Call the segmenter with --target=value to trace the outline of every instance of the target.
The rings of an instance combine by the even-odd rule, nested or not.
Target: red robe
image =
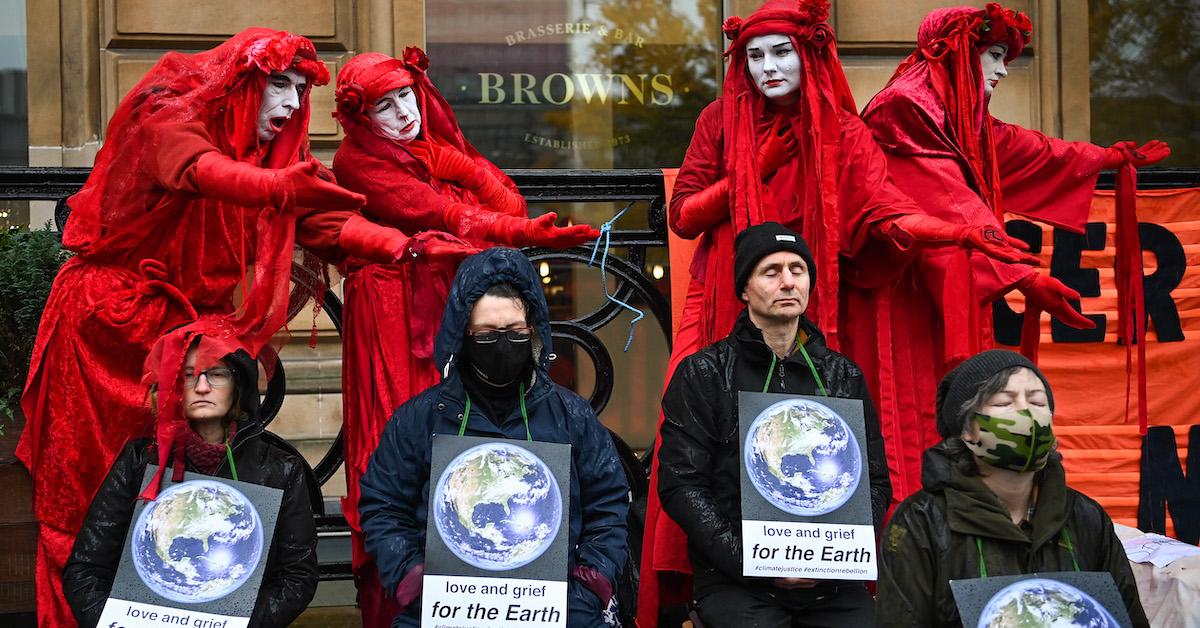
[[[246,292],[238,290],[249,265],[289,267],[292,251],[290,219],[274,208],[239,207],[202,196],[194,175],[198,158],[211,150],[263,167],[281,168],[309,158],[307,147],[308,97],[270,145],[258,146],[253,127],[269,61],[286,69],[307,43],[306,73],[328,77],[307,40],[267,29],[249,29],[214,50],[191,55],[167,54],[120,105],[110,124],[107,140],[83,189],[68,201],[73,211],[63,235],[64,246],[77,254],[57,274],[40,324],[21,404],[27,420],[16,454],[31,471],[34,485],[34,511],[40,523],[37,578],[39,624],[53,626],[76,625],[62,594],[60,575],[91,500],[127,439],[150,435],[155,427],[143,382],[143,366],[154,342],[167,330],[207,313],[233,312],[235,295],[246,297],[253,310],[278,315],[278,286],[257,286]],[[335,257],[341,228],[352,212],[313,212],[299,217],[295,240]],[[216,93],[235,104],[215,112],[207,110]],[[276,259],[255,259],[264,250]]]
[[[837,147],[836,200],[840,213],[839,275],[845,280],[838,292],[845,293],[848,285],[869,286],[887,282],[908,257],[889,243],[872,238],[872,227],[890,217],[919,212],[918,208],[892,185],[885,158],[864,123],[854,114],[842,111],[839,116],[840,135]],[[733,249],[717,248],[716,242],[732,243],[733,225],[727,218],[701,232],[679,233],[682,237],[702,237],[693,259],[691,281],[667,371],[668,381],[680,360],[727,335],[732,327],[710,331],[705,323],[705,294],[712,291],[732,308],[744,307],[735,294],[732,271],[706,277],[712,255],[732,261]],[[647,621],[652,609],[689,599],[692,591],[686,578],[673,584],[664,581],[661,572],[691,573],[685,534],[662,512],[657,493],[658,463],[656,456],[652,468],[646,520],[646,533],[642,559],[642,584],[639,603],[641,622]],[[722,98],[702,110],[694,134],[676,180],[669,212],[677,212],[685,199],[727,176],[723,163]],[[815,242],[814,225],[804,224],[802,211],[806,203],[805,191],[794,184],[800,170],[812,167],[812,157],[804,154],[786,163],[764,184],[769,196],[764,203],[777,210],[782,223],[802,234],[808,242]],[[820,303],[814,288],[806,315],[819,320],[821,308],[833,308],[833,319],[838,320],[839,304]],[[759,131],[770,127],[778,113],[767,109],[755,123]],[[861,331],[843,324],[840,338],[853,337]],[[797,113],[792,128],[804,128]],[[814,261],[818,268],[831,260],[818,258]],[[663,587],[650,584],[656,576]],[[672,225],[680,222],[672,215]]]
[[[1038,271],[1027,265],[1009,264],[953,246],[923,248],[897,282],[875,291],[851,291],[845,311],[857,327],[874,331],[849,338],[844,347],[867,373],[870,390],[874,393],[887,448],[895,504],[920,488],[921,454],[941,440],[935,430],[934,397],[937,384],[945,372],[964,359],[993,345],[991,303]],[[919,204],[923,212],[951,223],[1001,227],[995,211],[980,195],[980,188],[947,120],[945,108],[929,80],[928,65],[923,63],[896,78],[866,107],[863,117],[886,155],[895,184]],[[984,111],[981,116],[991,127],[1004,210],[1077,232],[1084,230],[1096,178],[1104,160],[1105,149],[1088,143],[1063,141],[993,119]]]
[[[432,344],[439,327],[449,286],[458,264],[421,258],[405,263],[371,263],[352,257],[341,266],[344,275],[343,380],[343,431],[347,496],[342,500],[343,512],[352,530],[353,565],[357,578],[365,626],[388,625],[397,612],[388,597],[380,598],[378,576],[364,546],[358,515],[359,481],[391,415],[399,406],[439,381],[438,366],[433,363]],[[368,197],[362,213],[369,220],[412,234],[427,230],[445,231],[487,245],[477,238],[479,227],[490,224],[489,210],[470,192],[455,182],[433,179],[424,165],[393,143],[382,155],[367,150],[354,138],[365,137],[376,148],[391,143],[372,135],[363,137],[365,127],[359,126],[343,140],[332,165],[341,184]],[[470,150],[474,163],[516,193],[516,185],[489,161]],[[447,212],[452,204],[476,206],[463,214],[457,224],[447,224]]]

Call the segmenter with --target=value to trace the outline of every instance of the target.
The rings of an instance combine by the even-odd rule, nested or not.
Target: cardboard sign
[[[567,520],[569,512],[571,445],[488,438],[437,435],[433,437],[422,602],[422,625],[431,628],[441,626],[449,628],[511,626],[545,628],[566,626],[569,543]]]
[[[739,392],[743,558],[743,575],[763,577],[797,577],[815,579],[872,580],[877,577],[877,556],[870,495],[863,405],[861,400],[747,392]]]
[[[173,483],[168,472],[156,501],[140,501],[135,508],[110,596],[104,608],[98,625],[128,628],[158,628],[166,626],[188,626],[192,628],[239,628],[248,626],[258,594],[277,521],[283,490],[188,472],[181,483]],[[156,472],[156,465],[148,465],[140,487],[144,489]]]
[[[995,628],[1006,626],[1087,626],[1095,628],[1133,628],[1122,598],[1109,572],[1052,572],[1042,574],[951,580],[950,585],[964,627]]]

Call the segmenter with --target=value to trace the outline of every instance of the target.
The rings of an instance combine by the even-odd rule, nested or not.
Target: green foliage
[[[0,412],[11,420],[24,384],[40,320],[56,273],[70,255],[60,244],[58,234],[50,230],[48,224],[41,230],[13,229],[0,233]]]

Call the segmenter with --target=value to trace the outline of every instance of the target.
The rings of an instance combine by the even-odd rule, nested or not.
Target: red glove
[[[1080,299],[1079,293],[1069,288],[1049,275],[1036,274],[1031,278],[1023,281],[1016,287],[1025,295],[1027,302],[1048,313],[1062,322],[1076,329],[1095,329],[1095,323],[1074,309],[1069,302]]]
[[[523,196],[507,187],[495,177],[483,168],[477,168],[480,174],[481,184],[477,187],[471,188],[470,184],[464,182],[464,187],[468,187],[473,190],[481,201],[490,208],[505,215],[523,218],[528,217],[527,204]]]
[[[691,240],[729,216],[728,196],[729,192],[729,182],[727,177],[686,198],[678,208],[672,208],[669,217],[671,230],[681,237]],[[788,160],[798,156],[799,146],[788,125],[782,123],[781,119],[758,141],[757,156],[761,176],[765,179],[771,176]]]
[[[1152,140],[1140,146],[1131,141],[1118,142],[1107,148],[1103,168],[1116,168],[1128,161],[1137,168],[1158,163],[1170,155],[1170,148],[1167,143],[1159,140]]]
[[[432,176],[444,180],[454,181],[475,192],[483,204],[494,210],[507,215],[522,217],[527,217],[527,206],[524,198],[504,185],[471,158],[453,147],[437,142],[414,140],[407,145],[408,149],[426,165]]]
[[[729,217],[729,179],[725,177],[704,189],[692,194],[682,201],[677,208],[673,207],[670,212],[670,229],[682,238],[693,239],[708,229]]]
[[[345,189],[320,177],[322,168],[316,161],[304,161],[282,169],[265,169],[234,160],[213,150],[201,156],[195,164],[195,181],[202,194],[223,201],[249,207],[258,207],[270,205],[287,208],[296,206],[329,210],[352,210],[363,206],[366,200],[364,196]]]
[[[972,247],[995,259],[1008,263],[1041,264],[1038,257],[1022,252],[1028,250],[1029,246],[1021,240],[1009,237],[995,226],[962,225],[952,224],[931,216],[919,214],[906,214],[886,221],[880,226],[880,231],[895,242],[902,249],[907,248],[913,241],[925,243],[953,242],[962,247]]]
[[[571,576],[595,595],[601,602],[601,607],[607,607],[613,596],[613,586],[600,571],[588,565],[578,564],[571,570]]]
[[[439,231],[424,231],[415,235],[408,240],[407,253],[404,257],[408,259],[422,257],[429,259],[456,261],[482,251],[479,247],[474,246],[452,235]]]
[[[583,224],[564,227],[559,227],[554,224],[558,214],[551,212],[534,219],[526,219],[500,215],[487,230],[484,239],[489,241],[506,243],[516,247],[529,246],[543,246],[553,248],[569,248],[598,238],[600,234],[595,228]]]
[[[422,591],[424,565],[421,563],[414,567],[403,577],[394,594],[394,597],[397,603],[398,611],[402,612],[420,596]]]
[[[771,176],[787,161],[796,157],[799,152],[799,145],[792,133],[790,125],[784,123],[781,116],[766,134],[759,141],[757,148],[757,156],[761,176],[765,179]]]
[[[425,164],[431,175],[439,179],[465,183],[469,180],[473,180],[478,185],[478,168],[471,158],[450,146],[435,142],[420,140],[413,140],[405,146],[411,153]]]

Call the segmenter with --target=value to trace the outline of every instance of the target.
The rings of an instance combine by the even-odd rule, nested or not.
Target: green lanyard
[[[811,359],[800,340],[800,336],[798,331],[795,348],[800,351],[806,362],[813,376],[821,395],[828,397],[828,392]],[[778,358],[772,349],[772,359],[762,391],[763,393],[767,393],[778,361]]]
[[[525,389],[522,382],[519,386],[519,402],[521,413],[524,423],[527,438],[528,442],[533,440],[529,429],[529,421],[525,401]],[[469,394],[464,392],[466,398],[458,435],[464,437],[471,406],[471,400]]]
[[[1064,527],[1061,532],[1063,544],[1070,554],[1075,572],[1081,571],[1073,545],[1071,541],[1066,527]],[[975,539],[979,560],[979,572],[981,578],[987,578],[988,574],[982,548],[982,541],[980,537],[976,537]]]
[[[230,440],[227,436],[225,447],[233,481],[238,481],[238,476],[235,465],[230,444]]]

